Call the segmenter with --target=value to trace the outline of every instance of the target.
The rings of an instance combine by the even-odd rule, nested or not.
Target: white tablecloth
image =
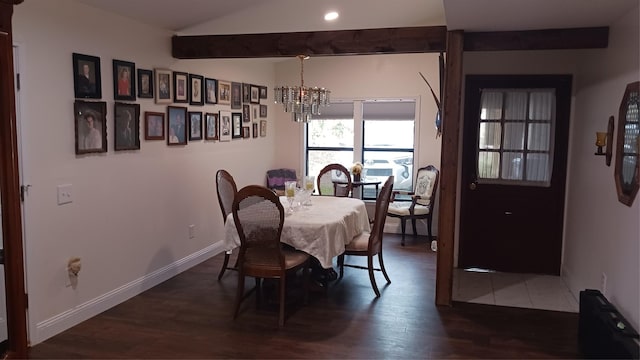
[[[288,206],[285,197],[281,197],[281,201],[284,205],[286,214],[281,237],[281,242],[288,244],[317,258],[324,268],[332,268],[332,258],[344,252],[345,246],[357,235],[370,230],[369,220],[364,202],[360,199],[326,196],[313,196],[311,200],[312,206],[303,206],[292,214],[286,213]],[[224,244],[225,250],[231,250],[240,246],[240,240],[231,214],[230,213],[225,225],[225,235]]]

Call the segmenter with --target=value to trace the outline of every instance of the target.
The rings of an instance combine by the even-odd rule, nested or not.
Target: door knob
[[[469,188],[471,190],[475,190],[477,186],[475,182],[471,182],[473,183],[470,183]]]

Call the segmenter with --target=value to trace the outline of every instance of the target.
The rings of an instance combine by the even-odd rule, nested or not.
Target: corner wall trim
[[[222,240],[207,247],[137,279],[77,306],[36,324],[35,331],[31,333],[30,345],[33,346],[119,304],[183,272],[220,253],[224,250]]]

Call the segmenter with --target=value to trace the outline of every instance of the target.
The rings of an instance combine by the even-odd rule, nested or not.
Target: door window
[[[542,186],[548,187],[550,182],[553,156],[553,136],[555,105],[555,89],[481,89],[479,129],[477,143],[477,165],[478,183],[525,185]]]

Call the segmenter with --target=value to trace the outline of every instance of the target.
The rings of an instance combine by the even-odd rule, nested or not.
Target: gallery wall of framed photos
[[[244,81],[220,79],[210,74],[191,73],[175,69],[156,67],[152,69],[136,67],[136,63],[130,59],[111,59],[113,98],[108,98],[102,90],[104,77],[101,57],[87,54],[72,53],[75,101],[74,106],[75,151],[77,155],[108,152],[110,140],[113,151],[129,151],[140,150],[144,143],[150,141],[165,141],[168,147],[184,146],[194,142],[214,143],[267,137],[268,90],[266,86]],[[107,103],[113,100],[113,107],[109,110]],[[165,107],[163,112],[158,111],[158,104]]]

